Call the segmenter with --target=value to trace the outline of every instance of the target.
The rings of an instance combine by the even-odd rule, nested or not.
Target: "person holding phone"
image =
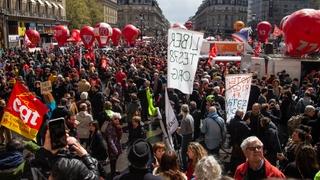
[[[98,161],[89,155],[87,151],[81,145],[76,138],[67,136],[64,125],[64,121],[63,117],[58,119],[49,121],[49,127],[45,135],[45,139],[44,144],[36,154],[37,159],[41,159],[42,161],[46,162],[50,170],[50,174],[49,179],[54,180],[63,180],[67,179],[72,180],[72,179],[93,180],[99,179]],[[60,129],[57,127],[60,126]],[[64,130],[64,133],[61,131]]]

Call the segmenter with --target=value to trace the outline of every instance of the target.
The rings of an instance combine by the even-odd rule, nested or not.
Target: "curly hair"
[[[207,156],[207,152],[203,146],[197,142],[193,142],[189,143],[188,149],[190,149],[192,151],[194,155],[194,159],[192,159],[192,167],[195,167],[197,162],[204,157]]]
[[[222,173],[222,169],[220,165],[216,159],[212,156],[207,156],[205,157],[204,157],[197,163],[195,169],[195,173],[194,171],[197,180],[207,180],[216,179],[220,178]]]

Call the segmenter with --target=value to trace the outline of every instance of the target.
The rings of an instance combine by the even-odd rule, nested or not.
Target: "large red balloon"
[[[307,54],[315,52],[319,50],[320,38],[320,11],[312,9],[302,9],[291,14],[285,22],[283,26],[284,37],[288,55],[296,57],[300,57]]]
[[[71,32],[71,38],[76,42],[80,42],[81,40],[80,34],[80,30],[78,29],[73,29]]]
[[[170,27],[173,28],[178,28],[187,30],[187,28],[185,26],[180,24],[181,23],[175,23]]]
[[[62,25],[58,25],[54,27],[54,37],[58,43],[59,46],[63,46],[66,42],[69,36],[69,32],[68,28]]]
[[[192,21],[188,21],[183,25],[189,30],[191,30],[193,26],[193,25]]]
[[[139,32],[138,28],[137,28],[134,26],[130,24],[126,25],[122,31],[122,34],[125,39],[127,43],[131,45],[135,43],[135,41],[137,38],[139,34]]]
[[[280,30],[283,30],[283,27],[286,22],[287,18],[288,20],[289,15],[288,15],[284,17],[283,17],[281,21],[280,20],[280,25],[279,26]]]
[[[107,41],[110,36],[111,38],[112,33],[112,29],[110,25],[106,23],[100,23],[96,24],[94,29],[95,35],[96,38],[98,42],[100,47],[102,47],[107,44]]]
[[[263,22],[258,23],[257,28],[258,34],[258,38],[261,43],[266,43],[268,40],[268,38],[272,28],[272,26],[269,22],[265,21],[261,21]]]
[[[84,26],[80,31],[80,35],[81,39],[84,44],[85,48],[87,49],[91,48],[93,44],[95,39],[94,34],[94,28],[89,26]]]
[[[118,46],[119,44],[119,43],[121,36],[121,30],[117,28],[112,28],[112,34],[111,39],[114,46]]]
[[[38,31],[31,29],[29,29],[25,32],[27,36],[31,43],[29,46],[30,47],[36,47],[37,45],[40,41],[40,35]]]

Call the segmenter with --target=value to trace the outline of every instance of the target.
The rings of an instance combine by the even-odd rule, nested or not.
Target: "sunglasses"
[[[260,151],[263,147],[264,146],[253,146],[251,147],[247,147],[246,149],[250,151],[256,151],[256,150]]]

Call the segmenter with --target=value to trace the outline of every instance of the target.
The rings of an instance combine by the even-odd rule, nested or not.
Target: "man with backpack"
[[[226,135],[226,128],[225,124],[224,119],[220,117],[217,113],[217,110],[215,106],[211,106],[210,108],[209,106],[207,118],[204,119],[202,123],[201,132],[204,133],[205,137],[205,144],[207,151],[208,149],[209,154],[216,155],[217,155],[218,157],[220,148]]]

